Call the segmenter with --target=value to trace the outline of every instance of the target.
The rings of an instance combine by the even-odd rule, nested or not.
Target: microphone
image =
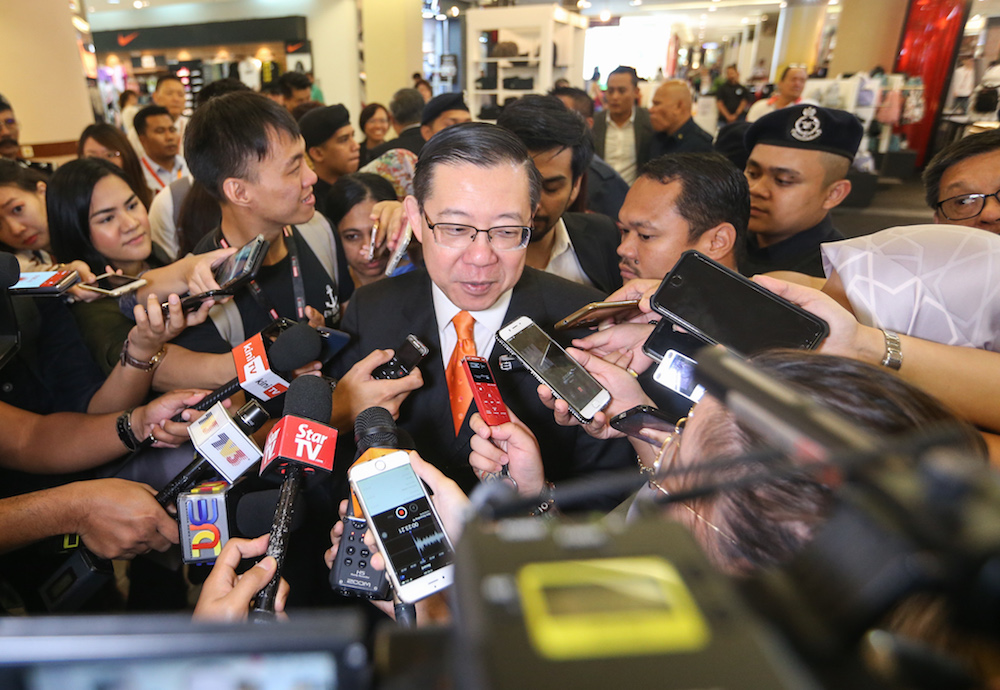
[[[273,619],[276,593],[281,574],[294,508],[294,503],[305,475],[318,471],[331,472],[333,467],[337,430],[327,425],[333,410],[330,386],[318,377],[304,376],[294,380],[288,389],[282,418],[268,434],[260,470],[261,476],[270,468],[284,475],[271,529],[266,555],[274,557],[277,563],[275,576],[258,594],[250,617],[255,623]]]
[[[0,252],[0,287],[5,289],[17,283],[20,277],[20,267],[16,257],[12,254],[7,252]]]
[[[241,389],[262,400],[270,400],[284,393],[289,387],[290,372],[319,358],[322,344],[319,334],[306,323],[296,323],[280,333],[269,346],[259,332],[240,345],[231,350],[237,370],[236,377],[214,391],[193,407],[200,411],[207,410],[218,402],[232,396]],[[173,421],[182,421],[178,416]]]
[[[216,404],[187,428],[196,452],[195,459],[157,493],[157,501],[165,507],[175,502],[179,494],[191,488],[212,469],[231,484],[261,458],[261,452],[251,436],[270,418],[257,400],[250,400],[231,417],[221,401]]]

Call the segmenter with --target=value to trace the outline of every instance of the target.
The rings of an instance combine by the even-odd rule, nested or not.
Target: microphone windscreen
[[[236,506],[235,527],[238,532],[248,538],[254,538],[270,531],[280,490],[278,488],[251,492],[239,497]],[[304,494],[296,495],[290,531],[296,531],[305,521]]]
[[[397,448],[398,434],[395,421],[387,410],[381,407],[375,406],[363,410],[355,420],[354,429],[355,440],[359,456],[372,447],[389,448]]]
[[[316,376],[300,376],[292,381],[286,394],[283,412],[284,416],[291,415],[319,422],[323,424],[328,424],[332,413],[332,398],[330,385],[323,379]]]
[[[273,370],[281,372],[289,372],[319,358],[322,345],[320,337],[317,331],[305,323],[297,323],[280,333],[268,349],[268,359]]]
[[[20,267],[16,258],[13,254],[5,252],[0,252],[0,287],[7,288],[15,284],[18,280],[20,276]]]

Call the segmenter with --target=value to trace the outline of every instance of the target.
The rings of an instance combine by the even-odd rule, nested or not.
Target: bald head
[[[672,134],[678,130],[691,118],[692,106],[692,99],[690,90],[686,82],[679,80],[668,80],[661,85],[654,94],[652,104],[649,111],[652,128],[656,131]]]

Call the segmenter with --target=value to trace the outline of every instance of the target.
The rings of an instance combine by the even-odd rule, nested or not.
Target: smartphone
[[[763,350],[777,347],[815,349],[830,332],[824,320],[767,290],[696,251],[690,250],[683,254],[673,269],[664,279],[650,302],[654,309],[687,331],[713,344],[721,344],[740,355],[747,356]]]
[[[487,360],[477,356],[467,356],[461,361],[470,384],[479,414],[488,425],[496,426],[510,421],[508,413]]]
[[[411,228],[407,222],[403,236],[391,256],[386,266],[384,273],[385,276],[392,276],[406,253],[413,236]]]
[[[654,373],[653,378],[659,384],[694,402],[699,401],[705,392],[704,387],[696,383],[695,375],[696,361],[684,354],[675,350],[669,350],[661,361]]]
[[[410,464],[407,451],[398,451],[354,466],[348,471],[349,482],[380,551],[386,562],[386,571],[399,599],[405,603],[413,603],[447,587],[452,583],[454,574],[454,550],[429,497]]]
[[[610,425],[614,428],[629,436],[654,444],[659,444],[660,440],[641,434],[642,429],[651,429],[668,433],[674,430],[676,423],[670,416],[651,406],[643,405],[638,405],[617,415],[610,420]]]
[[[77,270],[63,270],[60,271],[22,272],[17,282],[8,288],[11,295],[57,296],[80,281]]]
[[[186,312],[197,310],[207,300],[223,296],[231,296],[254,277],[262,264],[269,247],[269,242],[260,234],[232,254],[213,270],[213,277],[220,288],[183,298],[181,302],[182,309]],[[162,306],[165,314],[169,308],[168,302],[163,302]]]
[[[409,334],[401,346],[395,349],[395,354],[390,361],[376,368],[372,373],[372,377],[376,379],[398,379],[407,375],[429,354],[429,350],[415,335]]]
[[[116,297],[132,292],[145,285],[148,282],[142,278],[112,273],[106,273],[97,277],[94,284],[84,283],[80,285],[81,288],[100,293],[107,296]]]
[[[603,409],[610,402],[611,396],[586,369],[569,356],[567,352],[528,317],[520,317],[500,330],[496,336],[499,343],[522,362],[540,382],[548,386],[556,396],[566,401],[572,414],[584,423],[589,423],[597,412]]]
[[[711,344],[707,340],[675,330],[673,322],[665,318],[659,320],[654,329],[643,345],[643,352],[656,362],[661,362],[668,351],[673,350],[692,355],[700,349]]]
[[[639,314],[639,300],[621,300],[623,301],[593,302],[588,304],[556,323],[554,327],[557,330],[564,330],[576,327],[585,327],[594,326],[604,319],[613,318],[617,321],[623,316],[630,313]]]

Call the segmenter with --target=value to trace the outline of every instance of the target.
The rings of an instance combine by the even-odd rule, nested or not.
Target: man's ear
[[[43,181],[38,181],[36,184],[36,193],[40,195],[43,198],[45,198],[47,188],[47,184]]]
[[[311,162],[316,163],[322,161],[323,155],[322,148],[313,146],[315,147],[309,147],[306,152]]]
[[[572,206],[576,200],[579,194],[584,176],[588,173],[585,170],[575,181],[572,188],[567,207]]]
[[[695,249],[715,260],[720,262],[724,258],[733,254],[737,235],[735,228],[731,223],[725,222],[710,229],[701,235],[695,245]]]
[[[403,208],[405,216],[409,223],[415,238],[423,245],[423,230],[422,215],[420,209],[419,204],[414,196],[408,195],[403,202]]]
[[[846,179],[842,179],[833,183],[828,187],[823,206],[824,209],[829,210],[837,206],[844,201],[851,191],[852,185],[850,181]]]
[[[425,142],[431,138],[432,134],[430,125],[421,125],[420,130],[421,134]]]
[[[230,177],[225,179],[222,185],[222,192],[227,202],[237,206],[247,207],[252,203],[252,195],[248,187],[242,179]]]

